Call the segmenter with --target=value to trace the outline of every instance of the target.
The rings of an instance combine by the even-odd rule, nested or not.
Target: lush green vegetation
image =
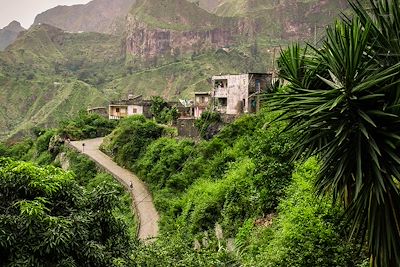
[[[322,165],[316,183],[317,192],[321,195],[329,195],[333,192],[333,199],[343,204],[347,210],[346,214],[355,232],[367,236],[372,266],[400,266],[400,163],[399,152],[400,146],[399,115],[400,45],[397,29],[400,28],[400,5],[396,2],[385,0],[370,0],[371,9],[366,9],[359,3],[352,4],[355,15],[338,22],[327,29],[327,36],[324,40],[322,48],[317,50],[310,46],[301,50],[297,44],[281,54],[280,63],[280,76],[289,82],[285,92],[274,96],[272,103],[275,108],[284,112],[283,118],[290,120],[290,125],[296,139],[301,140],[296,150],[297,155],[319,154]]]
[[[149,143],[154,140],[161,137],[164,131],[163,127],[158,125],[152,121],[147,120],[142,116],[130,116],[120,121],[118,128],[113,131],[104,141],[102,148],[104,152],[114,157],[117,163],[130,168],[146,148]]]
[[[1,239],[0,246],[0,266],[125,266],[130,262],[130,255],[127,251],[132,251],[136,242],[137,224],[131,209],[131,198],[122,185],[116,182],[110,175],[99,172],[96,166],[92,161],[63,145],[65,140],[60,137],[60,133],[86,133],[101,132],[105,129],[103,123],[95,123],[106,119],[99,116],[81,113],[77,118],[62,125],[68,129],[47,130],[35,129],[36,139],[30,139],[11,145],[0,144],[0,158],[6,156],[0,160],[0,230]],[[40,167],[31,163],[16,161],[10,158],[36,162]],[[60,166],[72,172],[64,172],[54,166]]]
[[[204,139],[209,140],[221,130],[222,122],[221,115],[216,112],[206,111],[202,113],[200,118],[196,120],[195,125],[199,132],[201,137]]]
[[[269,102],[279,113],[264,110],[256,115],[245,115],[226,127],[212,131],[219,118],[206,112],[197,124],[205,140],[198,142],[170,137],[170,129],[138,116],[123,119],[117,126],[99,117],[81,114],[76,120],[63,123],[60,130],[35,131],[37,138],[8,146],[0,144],[0,156],[34,161],[43,166],[51,164],[70,168],[75,174],[64,172],[51,166],[42,167],[9,159],[0,159],[0,189],[7,194],[0,194],[0,254],[7,257],[0,259],[0,265],[73,266],[361,266],[399,266],[399,187],[398,128],[399,40],[398,35],[400,11],[399,4],[385,0],[370,0],[373,8],[368,12],[356,3],[353,7],[357,15],[329,27],[321,49],[292,47],[282,53],[279,63],[281,77],[289,81]],[[99,173],[92,161],[63,147],[63,137],[85,138],[108,134],[102,147],[115,161],[138,174],[149,186],[161,218],[161,234],[153,244],[140,244],[134,241],[135,226],[130,209],[130,198],[110,176]],[[182,94],[183,87],[192,89],[204,86],[209,72],[235,65],[242,54],[236,51],[228,53],[222,50],[145,71],[128,70],[127,74],[109,83],[112,88],[129,88],[134,79],[145,78],[139,88],[148,89],[150,84],[168,84],[166,91],[175,90],[176,95]],[[154,101],[159,123],[166,121],[164,102]],[[170,80],[159,77],[171,77],[182,70],[196,82],[188,87],[185,75]],[[84,72],[79,84],[97,82],[96,77]],[[16,79],[33,79],[37,74],[25,69]],[[60,61],[57,49],[49,41],[51,56]],[[73,63],[70,72],[79,71],[80,65]],[[5,74],[0,73],[0,83],[6,84]],[[231,61],[211,68],[210,63]],[[29,51],[22,59],[27,60],[33,55]],[[13,71],[2,69],[7,76]],[[290,161],[296,155],[300,162]],[[235,12],[225,5],[226,12]]]
[[[313,198],[312,184],[315,179],[319,168],[315,158],[299,168],[292,181],[293,165],[290,160],[293,150],[293,141],[292,134],[281,133],[286,125],[279,123],[271,123],[276,116],[269,112],[264,111],[256,115],[246,115],[222,129],[220,133],[210,140],[196,143],[190,140],[181,140],[164,137],[147,140],[145,147],[137,152],[125,154],[125,150],[118,146],[127,142],[122,132],[130,133],[129,140],[135,140],[143,137],[137,127],[145,127],[146,123],[143,118],[135,118],[119,127],[109,137],[105,145],[110,153],[115,148],[114,158],[138,174],[151,188],[156,206],[161,215],[161,235],[154,245],[139,247],[134,255],[136,262],[159,266],[163,264],[174,266],[208,266],[212,263],[218,266],[236,265],[264,266],[271,261],[270,266],[330,266],[355,266],[364,260],[359,254],[360,249],[347,239],[349,235],[347,226],[341,222],[342,211],[340,207],[332,204],[328,198],[319,200]],[[271,221],[266,225],[259,225],[259,221]]]
[[[167,102],[161,97],[157,96],[151,98],[151,105],[150,110],[153,116],[158,123],[166,124],[176,122],[177,119],[179,115],[176,107],[169,107]]]
[[[349,240],[348,228],[342,220],[343,211],[339,205],[333,204],[329,198],[320,199],[315,197],[314,190],[314,183],[320,168],[316,158],[312,158],[298,166],[296,171],[293,175],[293,180],[286,190],[286,197],[279,203],[277,218],[259,222],[262,226],[255,227],[251,224],[245,224],[241,229],[235,241],[242,250],[251,266],[346,266],[362,266],[367,263],[358,253],[363,250],[355,245],[353,240]],[[272,227],[262,227],[271,223],[273,221]]]
[[[109,177],[99,176],[89,182],[86,187],[79,186],[72,172],[66,172],[51,166],[39,167],[31,163],[22,162],[4,158],[0,158],[0,189],[2,193],[0,197],[0,252],[2,256],[0,260],[0,266],[119,266],[129,259],[126,251],[133,248],[132,237],[129,233],[126,222],[118,215],[124,202],[121,202],[119,195],[124,193],[122,187],[114,182]]]
[[[69,120],[65,120],[60,123],[59,133],[62,137],[74,140],[91,139],[89,138],[103,137],[111,133],[116,126],[117,125],[117,121],[109,119],[97,114],[90,114],[84,111],[80,111],[76,117]]]

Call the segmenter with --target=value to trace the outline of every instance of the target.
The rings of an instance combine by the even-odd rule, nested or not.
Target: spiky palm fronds
[[[400,45],[392,40],[379,40],[385,38],[394,38],[399,32],[391,33],[384,27],[393,27],[400,12],[398,4],[388,0],[370,1],[374,3],[372,10],[377,13],[372,17],[359,3],[353,4],[356,14],[354,18],[339,22],[327,29],[327,37],[321,50],[310,48],[303,50],[296,45],[281,53],[280,66],[280,76],[290,82],[285,93],[274,95],[270,102],[273,107],[284,112],[283,118],[291,120],[289,127],[297,132],[299,141],[297,156],[303,153],[320,155],[323,165],[315,187],[321,195],[332,191],[335,198],[343,201],[347,209],[347,214],[354,224],[354,229],[366,231],[374,266],[400,266],[400,194],[399,190],[400,170],[400,85],[400,63],[394,59]],[[390,43],[390,52],[383,53],[384,47]],[[380,25],[374,17],[384,18]]]

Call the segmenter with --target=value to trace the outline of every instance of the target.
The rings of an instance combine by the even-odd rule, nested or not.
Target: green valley
[[[230,12],[217,12],[209,13],[199,7],[211,10],[203,2],[198,6],[182,0],[166,1],[160,6],[157,1],[147,0],[135,2],[123,24],[124,30],[113,35],[93,32],[72,33],[43,23],[33,26],[23,34],[5,51],[0,54],[0,138],[16,138],[28,134],[33,125],[50,126],[77,113],[79,109],[106,105],[108,101],[126,97],[128,93],[141,94],[147,96],[160,95],[168,99],[191,98],[194,91],[209,91],[209,77],[221,73],[262,72],[272,70],[280,46],[285,46],[293,39],[314,39],[314,29],[321,30],[317,25],[325,25],[337,14],[337,8],[346,7],[341,4],[311,2],[294,4],[290,2],[265,4],[256,1],[222,2],[218,4],[219,9],[230,9],[234,7],[244,13],[233,17]],[[98,1],[92,4],[100,9],[105,7]],[[48,14],[49,19],[57,13],[57,9]],[[305,18],[302,13],[310,13]]]

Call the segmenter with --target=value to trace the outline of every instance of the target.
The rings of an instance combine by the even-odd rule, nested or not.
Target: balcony
[[[109,115],[109,119],[112,120],[119,120],[123,118],[127,117],[127,114],[120,114],[116,115]]]

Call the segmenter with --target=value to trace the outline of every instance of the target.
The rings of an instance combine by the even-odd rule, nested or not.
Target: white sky
[[[0,0],[0,29],[8,25],[11,21],[16,20],[20,22],[24,28],[29,28],[33,22],[36,15],[40,13],[58,5],[65,5],[82,4],[87,3],[91,0]]]

